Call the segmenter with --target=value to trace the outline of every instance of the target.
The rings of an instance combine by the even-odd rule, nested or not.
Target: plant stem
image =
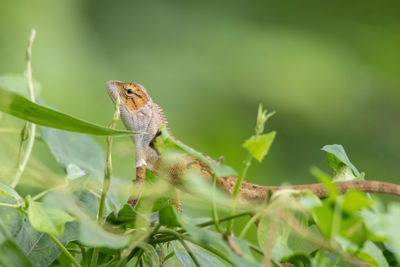
[[[173,251],[170,253],[166,256],[165,255],[164,262],[164,263],[170,258],[175,255],[175,252]]]
[[[194,240],[189,237],[185,236],[182,236],[183,239],[203,248],[209,251],[218,256],[225,261],[233,265],[234,265],[233,262],[222,253],[218,250],[208,245],[203,244],[198,242]]]
[[[243,229],[239,236],[239,238],[243,238],[244,236],[247,232],[253,223],[254,223],[258,220],[262,213],[258,213],[252,217],[247,223]]]
[[[136,265],[135,263],[135,267],[138,266],[141,260],[141,258],[143,254],[143,250],[142,249],[139,255],[138,254],[138,259]]]
[[[212,218],[214,222],[215,227],[218,232],[222,233],[221,228],[219,224],[218,213],[216,199],[216,177],[215,173],[213,173],[212,182],[213,197],[212,208]]]
[[[232,197],[233,197],[232,204],[230,212],[231,217],[234,213],[236,205],[236,201],[238,194],[239,193],[241,184],[245,177],[247,173],[249,166],[251,165],[252,157],[250,153],[247,153],[245,160],[244,160],[242,169],[238,178],[236,182]],[[227,232],[229,235],[232,231],[233,224],[233,220],[230,220],[228,223],[227,230]]]
[[[191,258],[193,262],[197,267],[201,267],[201,266],[194,254],[188,246],[183,239],[180,238],[179,240],[182,245],[188,253]]]
[[[262,256],[264,255],[263,251],[253,244],[249,243],[249,248]]]
[[[207,250],[216,255],[225,261],[233,265],[233,262],[222,253],[218,250],[212,247],[198,242],[185,235],[181,235],[182,239],[194,244]],[[176,240],[179,238],[177,236],[171,235],[171,236],[163,238],[156,239],[151,242],[152,244],[163,243]]]
[[[66,187],[67,185],[68,187],[68,181],[67,183],[54,187],[50,188],[39,193],[31,198],[31,201],[33,201],[37,200],[41,198],[48,193],[55,190]]]
[[[201,266],[197,259],[191,250],[184,241],[182,235],[175,231],[171,229],[165,229],[158,231],[161,233],[167,233],[176,236],[177,238],[180,242],[186,251],[187,251],[193,262],[197,267],[199,267]]]
[[[17,208],[15,209],[17,209],[21,206],[16,204],[2,203],[0,201],[0,207]]]
[[[229,220],[231,220],[240,217],[252,214],[249,212],[242,212],[237,214],[225,217],[221,219],[219,219],[219,223]],[[202,223],[201,223],[195,226],[201,227],[204,227],[209,226],[213,224],[214,224],[214,220],[206,222]]]
[[[243,213],[239,213],[232,216],[225,217],[221,219],[219,219],[219,223],[230,220],[240,217],[248,215],[252,215],[251,214],[250,212],[241,212]],[[198,227],[206,227],[215,224],[215,221],[213,220],[211,220],[209,221],[195,225]],[[177,232],[181,233],[183,233],[187,232],[183,229],[182,229]]]
[[[48,235],[61,250],[70,260],[75,266],[80,267],[82,266],[78,263],[78,262],[70,253],[56,237],[52,234],[48,234]]]
[[[99,208],[97,218],[97,223],[102,226],[103,221],[103,217],[105,205],[106,195],[109,189],[110,185],[112,169],[112,143],[113,139],[110,135],[106,139],[107,144],[106,161],[104,174],[103,187],[101,193]],[[119,120],[120,114],[119,105],[120,107],[120,101],[118,97],[115,106],[115,110],[113,119],[109,126],[110,129],[115,129],[117,121]],[[95,248],[93,252],[91,264],[92,267],[96,267],[100,250],[100,248]]]
[[[21,162],[18,162],[18,168],[15,176],[13,181],[11,185],[12,189],[16,187],[24,171],[31,154],[33,147],[35,139],[36,131],[36,125],[32,123],[28,124],[29,129],[28,134],[29,134],[28,138],[26,151],[24,156]],[[36,34],[36,30],[32,29],[27,49],[26,58],[27,69],[26,72],[27,76],[29,93],[29,97],[32,102],[35,102],[34,85],[33,87],[32,68],[31,62],[32,54],[32,47]],[[21,144],[23,141],[21,138]]]
[[[82,254],[82,263],[84,267],[88,266],[87,265],[87,256],[86,249],[83,245],[79,244],[78,245],[81,250]]]

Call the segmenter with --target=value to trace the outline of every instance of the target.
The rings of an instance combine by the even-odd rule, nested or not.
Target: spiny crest
[[[150,99],[145,90],[140,84],[131,83],[127,83],[115,81],[114,84],[117,87],[120,98],[131,111],[137,110],[145,106],[150,100]]]
[[[167,130],[170,135],[170,136],[175,137],[172,134],[170,129],[168,123],[167,119],[162,109],[156,104],[154,104],[158,113],[160,118],[161,118],[162,122],[162,125],[166,125],[165,126]]]

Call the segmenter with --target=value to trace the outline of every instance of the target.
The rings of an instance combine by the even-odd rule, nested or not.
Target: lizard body
[[[114,102],[119,97],[121,101],[120,110],[122,119],[127,129],[134,131],[139,131],[147,133],[145,134],[132,135],[132,139],[136,147],[136,182],[140,184],[144,181],[146,168],[155,173],[159,173],[162,169],[169,174],[171,181],[179,179],[185,171],[192,170],[198,171],[207,179],[211,181],[212,177],[212,170],[207,164],[187,154],[179,154],[177,162],[172,166],[167,164],[163,164],[162,158],[152,144],[159,131],[162,126],[168,126],[167,121],[160,107],[154,103],[144,87],[140,84],[115,81],[108,81],[107,88],[110,96]],[[239,197],[252,200],[267,200],[270,196],[270,191],[276,191],[288,189],[301,190],[310,190],[316,195],[321,198],[327,197],[328,192],[323,184],[310,184],[287,186],[264,186],[251,183],[247,181],[243,181],[240,187],[239,193]],[[357,189],[365,192],[390,194],[400,196],[400,185],[377,181],[346,181],[344,182],[335,182],[340,192],[344,192],[350,189]],[[217,177],[217,185],[228,194],[232,194],[237,178],[233,176],[226,177]],[[134,206],[138,200],[133,200]]]

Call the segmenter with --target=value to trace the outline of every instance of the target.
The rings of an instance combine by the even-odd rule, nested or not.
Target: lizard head
[[[121,101],[121,106],[130,111],[136,111],[146,106],[150,99],[147,93],[145,88],[141,85],[136,83],[122,82],[114,80],[107,82],[107,88],[111,98],[115,102],[116,98],[119,97]]]

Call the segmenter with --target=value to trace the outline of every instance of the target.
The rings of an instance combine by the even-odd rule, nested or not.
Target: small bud
[[[262,104],[260,104],[259,107],[257,117],[257,121],[255,131],[257,136],[263,133],[265,124],[269,118],[273,116],[275,113],[275,111],[274,111],[267,113],[267,110],[264,110]]]

